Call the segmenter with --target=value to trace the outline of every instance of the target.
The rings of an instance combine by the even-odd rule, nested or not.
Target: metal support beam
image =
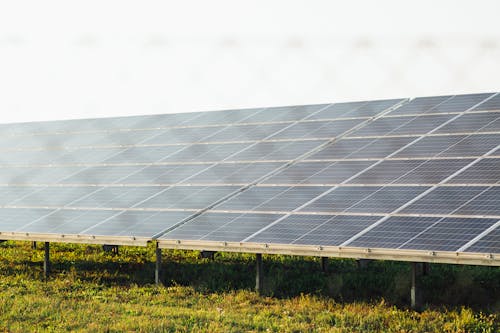
[[[44,259],[43,266],[44,274],[44,278],[47,279],[49,275],[50,271],[50,244],[49,242],[45,242],[44,245]]]
[[[418,311],[421,310],[422,306],[422,300],[420,287],[420,283],[419,279],[420,275],[419,267],[419,263],[414,262],[412,263],[411,264],[411,308]]]
[[[328,270],[328,257],[321,257],[321,268],[324,273],[326,273]]]
[[[161,275],[162,255],[162,249],[158,247],[156,247],[156,253],[155,272],[155,283],[156,285],[160,285],[161,283]]]
[[[257,255],[256,253],[256,280],[255,291],[258,293],[262,293],[263,287],[263,278],[264,280],[263,273],[263,267],[262,254],[258,253]]]

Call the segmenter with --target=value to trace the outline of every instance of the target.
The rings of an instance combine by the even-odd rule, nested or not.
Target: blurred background
[[[182,112],[266,106],[288,105],[447,94],[500,91],[500,0],[457,1],[402,1],[390,0],[368,1],[236,1],[224,0],[202,1],[21,1],[0,2],[0,122],[9,122]]]

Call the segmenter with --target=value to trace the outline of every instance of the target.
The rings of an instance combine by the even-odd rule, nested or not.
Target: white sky
[[[500,85],[500,0],[452,1],[403,1],[389,0],[367,1],[165,1],[0,1],[0,122],[81,118],[210,110],[247,107],[300,104],[455,93],[499,91]]]

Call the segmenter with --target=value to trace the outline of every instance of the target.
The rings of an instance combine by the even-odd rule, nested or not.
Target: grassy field
[[[227,332],[257,331],[286,332],[500,332],[500,268],[444,265],[431,265],[430,274],[422,278],[422,284],[425,289],[426,309],[420,313],[408,310],[410,281],[409,263],[371,262],[364,268],[359,268],[354,260],[330,260],[328,273],[322,273],[318,258],[308,258],[284,256],[264,256],[266,278],[264,296],[259,296],[252,291],[254,284],[254,255],[217,254],[215,260],[199,259],[198,252],[164,251],[164,280],[167,287],[157,287],[152,284],[154,275],[154,247],[143,248],[121,247],[118,256],[103,252],[100,246],[52,244],[51,250],[53,274],[45,283],[42,270],[43,249],[32,250],[28,242],[5,242],[0,244],[0,332],[41,332],[78,331],[101,332],[186,332],[190,331]]]

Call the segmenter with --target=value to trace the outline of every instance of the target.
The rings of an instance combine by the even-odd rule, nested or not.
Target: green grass
[[[264,256],[265,276],[265,296],[259,296],[252,291],[254,283],[254,255],[218,253],[215,260],[199,259],[197,252],[183,251],[164,251],[164,280],[168,287],[157,287],[152,284],[154,248],[121,247],[119,255],[103,253],[100,246],[51,244],[51,254],[53,273],[47,282],[43,281],[42,263],[44,250],[32,250],[27,242],[6,242],[0,244],[0,331],[13,332],[78,331],[101,332],[187,332],[191,331],[226,332],[258,331],[287,332],[498,332],[500,328],[500,268],[445,265],[432,265],[430,274],[422,278],[422,285],[425,290],[426,309],[419,313],[406,308],[409,301],[409,263],[372,261],[366,268],[359,269],[354,260],[331,260],[328,273],[321,272],[318,258],[309,258],[285,256]]]

